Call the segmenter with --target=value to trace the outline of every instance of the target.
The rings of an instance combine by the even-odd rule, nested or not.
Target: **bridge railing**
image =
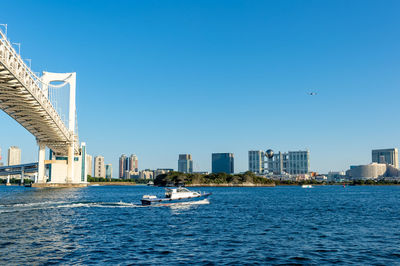
[[[40,78],[31,71],[31,70],[22,59],[20,55],[16,53],[15,49],[14,49],[9,41],[0,29],[0,58],[1,62],[18,80],[31,94],[38,102],[52,119],[55,123],[66,139],[68,141],[72,141],[73,136],[66,126],[50,101],[47,96],[42,90],[43,85]]]

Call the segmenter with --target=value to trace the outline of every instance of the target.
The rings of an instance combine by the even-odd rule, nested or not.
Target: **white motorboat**
[[[163,198],[159,198],[153,195],[144,195],[141,200],[143,206],[144,205],[148,205],[164,203],[169,203],[184,202],[193,200],[201,198],[206,198],[213,193],[203,193],[199,192],[191,191],[186,188],[180,187],[177,188],[166,188],[165,197]]]
[[[313,188],[313,186],[309,184],[307,185],[308,184],[304,184],[300,187],[305,188]]]

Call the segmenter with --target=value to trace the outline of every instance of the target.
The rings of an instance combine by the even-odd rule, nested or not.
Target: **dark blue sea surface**
[[[32,264],[118,264],[122,265],[137,264],[167,265],[174,264],[199,264],[203,265],[222,264],[359,264],[400,264],[400,186],[356,186],[344,188],[340,186],[320,186],[310,189],[293,186],[284,186],[269,188],[199,188],[195,189],[214,193],[207,201],[174,205],[166,207],[140,206],[140,199],[143,194],[163,194],[163,188],[139,186],[104,186],[70,189],[43,189],[0,186],[0,265],[9,264],[21,265]]]

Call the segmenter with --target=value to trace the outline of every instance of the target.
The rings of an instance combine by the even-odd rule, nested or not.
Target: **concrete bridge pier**
[[[7,176],[7,181],[6,186],[10,186],[11,185],[10,180],[10,175]]]
[[[22,167],[21,170],[21,179],[20,184],[21,186],[24,185],[24,167]]]
[[[43,143],[42,142],[38,142],[39,149],[38,158],[38,170],[37,183],[46,183],[45,176],[45,151],[46,145]]]
[[[74,150],[74,145],[72,142],[68,147],[68,151],[67,168],[67,178],[66,183],[72,183],[74,179],[74,157],[75,159]]]

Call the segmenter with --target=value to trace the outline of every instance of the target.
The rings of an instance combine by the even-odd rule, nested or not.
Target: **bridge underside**
[[[7,37],[0,30],[0,109],[6,113],[35,136],[39,147],[37,170],[38,174],[36,183],[45,184],[50,182],[54,184],[77,183],[87,183],[84,174],[86,165],[85,162],[85,153],[81,154],[81,148],[79,144],[78,136],[75,132],[75,91],[76,73],[57,73],[43,72],[42,77],[38,77],[25,63],[20,54],[15,51]],[[70,85],[69,123],[68,128],[64,122],[48,97],[48,87],[51,81],[61,81],[68,82]],[[46,147],[51,149],[50,156],[56,156],[55,160],[46,164],[45,161]],[[46,175],[46,169],[50,173]],[[50,168],[46,168],[48,164]]]
[[[68,147],[69,141],[60,131],[57,125],[47,111],[27,89],[23,87],[17,78],[0,62],[0,108],[6,113],[14,119],[35,136],[38,141],[44,143],[57,154],[64,155],[68,154]]]

